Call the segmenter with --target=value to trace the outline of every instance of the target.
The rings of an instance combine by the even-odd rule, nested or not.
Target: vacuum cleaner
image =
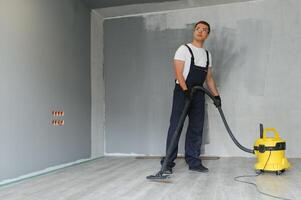
[[[282,174],[286,169],[290,168],[290,164],[285,156],[286,145],[285,141],[281,139],[278,133],[275,128],[263,128],[263,124],[260,124],[260,138],[256,140],[255,144],[253,149],[246,148],[240,144],[234,136],[227,122],[222,109],[220,105],[217,108],[219,112],[226,129],[228,133],[235,145],[243,151],[253,154],[257,157],[257,162],[254,167],[257,173],[261,173],[265,171],[274,172],[278,175]],[[163,181],[169,178],[171,176],[164,174],[173,149],[176,144],[176,139],[181,133],[181,127],[184,123],[186,117],[192,100],[187,98],[185,102],[184,108],[180,117],[179,122],[176,129],[172,139],[171,140],[171,144],[167,150],[165,158],[160,170],[155,175],[151,175],[146,177],[148,180],[159,181]],[[215,102],[216,101],[214,97],[208,90],[201,86],[194,86],[191,90],[191,94],[192,98],[196,91],[200,91],[204,92],[207,96]],[[268,132],[274,133],[274,137],[267,137]]]

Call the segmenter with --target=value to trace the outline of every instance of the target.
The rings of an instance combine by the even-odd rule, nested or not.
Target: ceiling
[[[149,13],[165,11],[177,10],[191,8],[202,7],[227,4],[237,3],[252,1],[257,1],[255,0],[81,0],[89,6],[96,14],[104,19],[109,19],[119,17],[131,16],[138,15],[142,13]]]
[[[101,8],[113,7],[120,6],[130,5],[137,4],[154,3],[165,2],[178,1],[180,0],[82,0],[88,7],[92,9]]]

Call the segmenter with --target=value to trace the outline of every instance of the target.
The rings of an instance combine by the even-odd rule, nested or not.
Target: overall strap
[[[209,66],[209,53],[207,49],[206,51],[207,59],[206,68],[210,67]]]
[[[188,49],[191,55],[191,60],[194,64],[194,56],[192,51],[190,47],[186,44],[185,45]],[[207,60],[206,64],[206,68],[210,67],[209,66],[209,54],[208,50],[204,50],[206,51]]]
[[[195,63],[194,62],[194,56],[192,51],[190,47],[186,44],[185,45],[188,49],[191,55],[191,62]]]

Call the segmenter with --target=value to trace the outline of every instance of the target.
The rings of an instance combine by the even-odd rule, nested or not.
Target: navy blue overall
[[[190,167],[197,167],[201,164],[201,160],[199,158],[200,154],[200,150],[202,142],[202,138],[204,119],[204,109],[205,97],[203,91],[197,91],[194,95],[188,112],[189,122],[186,135],[185,146],[185,159],[187,163]],[[174,90],[172,110],[166,145],[166,152],[170,145],[171,139],[175,133],[176,128],[184,107],[185,97],[184,93],[178,83],[176,85]],[[190,71],[186,79],[186,84],[189,89],[196,85],[202,86],[206,78],[207,73],[209,64],[209,57],[208,52],[206,49],[207,59],[207,63],[205,67],[196,66],[194,62],[194,56],[192,51],[190,47],[186,45],[191,55]],[[178,145],[180,134],[176,141],[177,142],[169,160],[166,167],[174,167],[175,165],[174,160],[176,159],[178,151]],[[162,165],[164,157],[161,161]],[[182,132],[183,125],[181,129]]]

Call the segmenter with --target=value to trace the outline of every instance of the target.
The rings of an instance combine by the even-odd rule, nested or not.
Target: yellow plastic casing
[[[277,143],[281,143],[282,146],[284,142],[284,148],[285,146],[285,141],[280,138],[279,134],[275,128],[265,128],[263,132],[263,137],[255,141],[254,147],[254,151],[257,158],[257,162],[254,166],[256,170],[271,171],[280,171],[288,169],[291,165],[290,164],[285,156],[285,148],[282,150],[275,150]],[[274,137],[267,137],[267,132],[272,132],[274,133]],[[258,149],[265,149],[266,150],[261,151]]]

